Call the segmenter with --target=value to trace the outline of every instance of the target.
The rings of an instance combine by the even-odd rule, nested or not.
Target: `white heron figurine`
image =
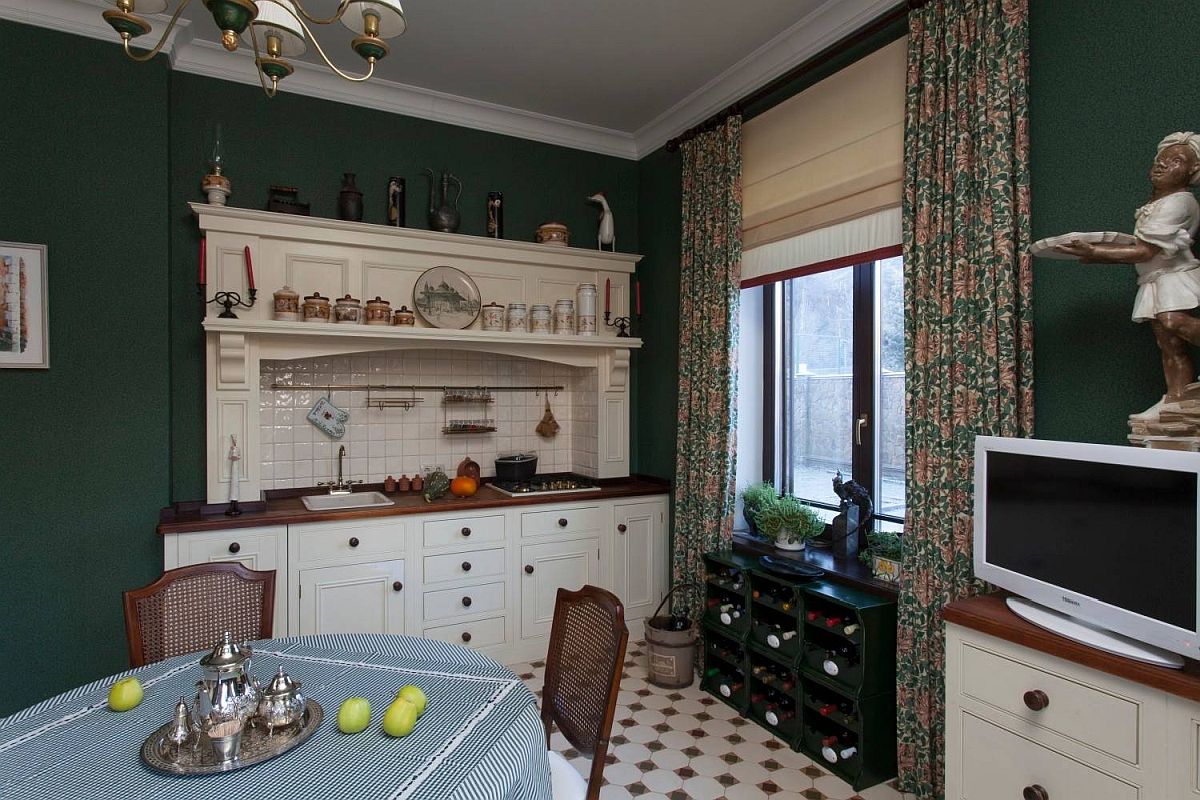
[[[609,246],[611,250],[615,252],[615,233],[613,215],[603,191],[590,195],[587,201],[599,204],[601,208],[597,237],[599,250],[603,250],[605,245]]]

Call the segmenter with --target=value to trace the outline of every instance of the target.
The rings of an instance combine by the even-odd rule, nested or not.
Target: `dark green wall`
[[[0,21],[0,73],[6,75],[0,141],[0,240],[46,244],[48,248],[49,370],[0,370],[0,392],[8,407],[0,451],[0,581],[3,619],[0,660],[20,665],[0,681],[0,716],[48,695],[122,668],[126,662],[120,591],[151,580],[161,568],[161,545],[152,529],[159,508],[169,500],[167,435],[169,422],[166,187],[168,74],[164,63],[133,65],[117,60],[117,47]]]
[[[1180,0],[1163,0],[1153,3],[1098,3],[1087,0],[1031,2],[1031,100],[1032,234],[1034,239],[1072,231],[1110,230],[1132,232],[1134,209],[1146,201],[1150,191],[1147,175],[1158,140],[1171,131],[1200,129],[1200,84],[1192,74],[1195,31],[1200,27],[1200,6]],[[1125,444],[1127,414],[1148,407],[1164,390],[1158,353],[1149,327],[1129,320],[1136,284],[1134,268],[1121,265],[1081,265],[1073,262],[1036,260],[1034,270],[1035,431],[1039,438]]]

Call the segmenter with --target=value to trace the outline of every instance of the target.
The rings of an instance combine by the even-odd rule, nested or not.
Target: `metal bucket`
[[[675,591],[684,588],[699,588],[694,584],[682,584],[675,587],[665,596],[653,615],[645,624],[645,637],[647,642],[649,683],[666,688],[681,688],[691,685],[694,675],[694,659],[698,634],[698,628],[695,619],[689,628],[681,631],[673,631],[666,629],[671,617],[659,613]]]

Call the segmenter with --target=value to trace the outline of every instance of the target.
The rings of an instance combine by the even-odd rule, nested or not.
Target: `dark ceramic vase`
[[[339,194],[338,209],[338,215],[340,219],[350,221],[361,221],[363,216],[363,193],[357,189],[355,182],[357,176],[353,173],[344,173],[344,180]]]

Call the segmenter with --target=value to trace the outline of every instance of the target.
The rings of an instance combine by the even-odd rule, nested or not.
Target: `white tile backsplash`
[[[574,471],[595,476],[598,463],[597,370],[501,355],[446,350],[396,351],[290,360],[262,360],[260,367],[260,409],[261,472],[263,489],[306,487],[335,476],[338,445],[347,446],[346,477],[380,483],[388,474],[398,477],[422,472],[426,465],[439,465],[451,474],[467,454],[480,464],[482,476],[493,476],[495,456],[518,451],[535,451],[539,457],[538,472]],[[367,407],[367,391],[332,391],[331,402],[350,413],[345,437],[335,441],[307,421],[307,412],[326,392],[320,387],[331,384],[364,385],[370,383],[446,385],[450,386],[556,384],[566,387],[549,401],[560,430],[552,439],[541,438],[534,430],[544,412],[545,397],[529,392],[495,392],[495,402],[487,406],[443,406],[439,391],[417,392],[425,401],[411,409]],[[496,421],[496,433],[474,435],[441,433],[445,418],[490,417]],[[405,392],[388,392],[387,396],[403,396]],[[277,382],[289,388],[272,389]]]

